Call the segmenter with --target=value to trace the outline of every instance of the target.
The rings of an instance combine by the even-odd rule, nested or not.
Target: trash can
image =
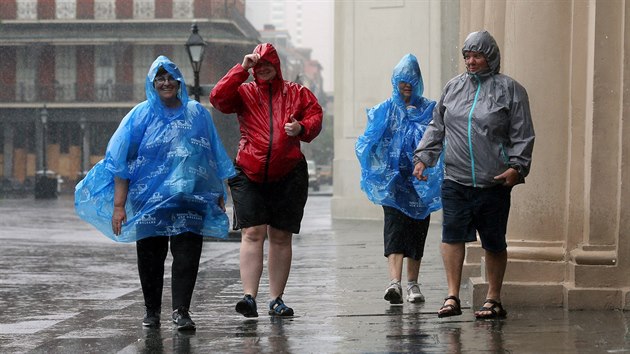
[[[35,199],[52,199],[57,198],[58,190],[58,179],[55,175],[54,171],[47,170],[45,174],[44,171],[37,171],[36,176],[34,192],[35,194]]]

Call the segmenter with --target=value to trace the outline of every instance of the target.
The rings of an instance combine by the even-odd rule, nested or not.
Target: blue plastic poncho
[[[75,189],[75,208],[78,215],[111,239],[121,242],[132,242],[151,236],[172,236],[187,232],[191,232],[205,236],[227,237],[229,220],[219,205],[219,198],[226,200],[225,179],[235,174],[234,168],[222,145],[209,112],[199,102],[189,99],[184,80],[178,67],[165,56],[159,56],[153,63],[148,73],[145,84],[147,100],[135,106],[123,119],[109,142],[104,159],[97,163]],[[114,177],[130,180],[126,204],[127,222],[123,224],[121,235],[115,236],[112,230],[112,223],[114,192]],[[172,109],[164,106],[152,82],[161,67],[180,83],[177,96],[182,103],[180,107]]]
[[[394,69],[391,81],[393,88],[392,97],[368,110],[367,114],[368,120],[365,132],[358,139],[355,146],[355,151],[361,167],[361,188],[373,203],[395,208],[412,218],[424,219],[432,212],[441,209],[441,185],[443,178],[443,168],[441,160],[434,167],[425,169],[424,174],[428,176],[428,181],[420,182],[412,174],[414,168],[413,154],[432,117],[432,112],[436,103],[423,97],[423,83],[418,61],[412,54],[406,54]],[[412,92],[409,106],[406,106],[398,86],[401,81],[412,84]]]

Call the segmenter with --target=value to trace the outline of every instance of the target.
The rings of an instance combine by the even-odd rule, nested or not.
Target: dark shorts
[[[269,225],[275,228],[293,233],[299,233],[308,194],[308,173],[306,161],[302,160],[298,163],[295,168],[279,181],[264,183],[257,183],[252,181],[237,167],[237,175],[228,180],[234,206],[234,229],[245,228],[261,225]]]
[[[461,185],[449,180],[444,180],[442,188],[443,224],[442,242],[448,243],[472,242],[477,240],[476,236],[478,231],[483,249],[493,252],[503,252],[507,247],[505,238],[510,207],[511,187],[498,186],[487,188],[480,188]]]
[[[397,209],[383,205],[384,213],[384,252],[385,258],[391,254],[400,254],[418,261],[423,257],[424,249],[430,221],[430,215],[421,220],[411,218]]]

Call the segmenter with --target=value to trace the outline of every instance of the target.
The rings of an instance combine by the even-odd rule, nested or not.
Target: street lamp
[[[43,139],[42,137],[43,145],[43,153],[42,157],[43,165],[43,172],[44,176],[47,176],[47,130],[48,112],[45,105],[44,106],[40,112],[40,119],[42,124],[43,130]]]
[[[80,170],[79,174],[82,179],[87,168],[87,164],[88,148],[87,143],[88,143],[86,130],[87,126],[87,120],[82,113],[79,120],[79,124],[81,129],[81,149]]]
[[[193,23],[191,27],[192,32],[188,39],[186,43],[186,47],[194,73],[194,85],[193,89],[195,98],[199,103],[200,97],[199,74],[204,53],[206,44],[202,37],[198,33],[198,27],[196,23]]]
[[[39,114],[40,121],[42,125],[42,148],[43,152],[42,157],[42,162],[43,168],[41,172],[39,171],[36,172],[35,188],[35,199],[42,199],[57,198],[57,178],[53,177],[48,178],[47,155],[47,125],[49,114],[45,105],[40,111]]]

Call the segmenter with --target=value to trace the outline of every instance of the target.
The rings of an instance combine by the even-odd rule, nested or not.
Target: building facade
[[[0,93],[0,174],[3,182],[2,191],[29,191],[37,171],[52,170],[66,181],[65,188],[71,191],[76,180],[103,156],[109,138],[124,115],[136,104],[145,99],[144,82],[149,66],[158,55],[166,55],[178,64],[189,86],[194,83],[192,67],[184,44],[191,33],[191,24],[196,23],[206,46],[199,82],[205,90],[199,99],[208,106],[207,96],[210,86],[258,43],[258,33],[244,17],[245,0],[5,0],[0,3],[0,61],[3,89]],[[41,117],[47,117],[45,124]]]
[[[429,0],[418,2],[392,1],[385,6],[379,1],[337,2],[335,10],[336,53],[335,110],[335,180],[332,213],[337,218],[381,218],[379,210],[365,202],[359,187],[359,167],[354,154],[354,142],[365,126],[364,109],[385,98],[389,89],[386,74],[403,51],[418,55],[425,80],[426,97],[437,99],[446,80],[464,70],[459,47],[468,33],[486,28],[494,35],[501,49],[502,72],[516,79],[528,90],[534,123],[537,135],[531,172],[526,183],[514,188],[508,235],[509,261],[502,298],[507,305],[558,306],[570,309],[630,309],[630,147],[630,126],[624,118],[630,116],[630,5],[622,0],[527,1],[523,0],[464,0],[446,1]],[[483,303],[487,285],[483,273],[484,261],[480,245],[472,243],[467,246],[465,270],[474,307]],[[401,33],[399,23],[405,23],[412,34]],[[453,61],[457,70],[445,76]],[[411,12],[417,21],[411,22]]]

